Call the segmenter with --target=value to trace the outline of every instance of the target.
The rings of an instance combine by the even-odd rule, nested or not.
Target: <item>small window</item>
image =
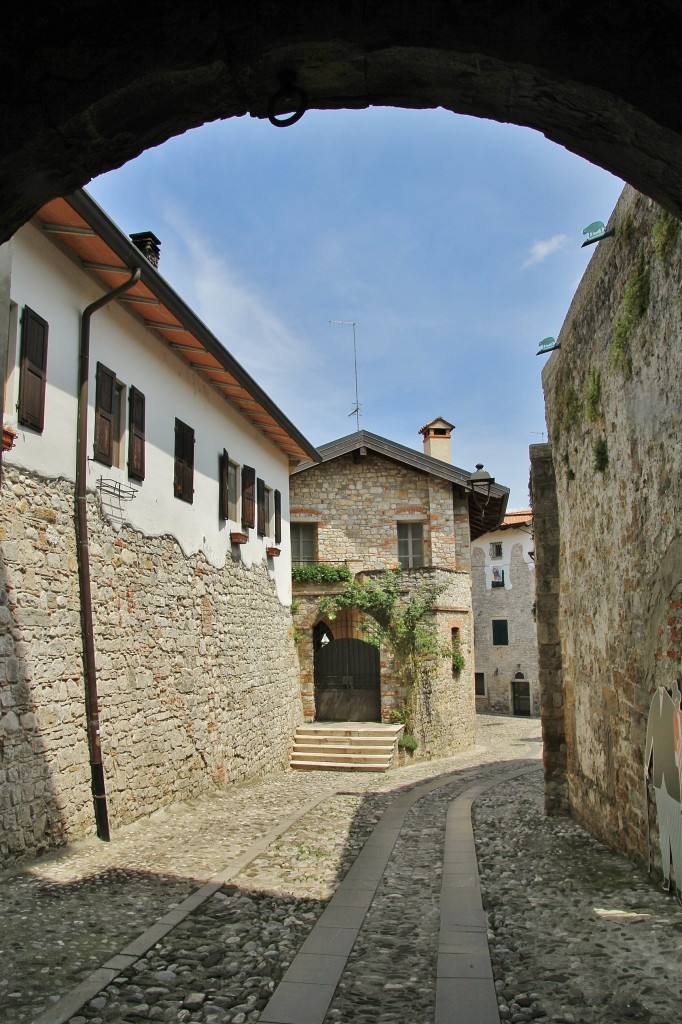
[[[194,448],[195,441],[193,429],[176,418],[175,423],[174,489],[174,496],[188,503],[193,503],[193,490]]]
[[[124,446],[123,442],[125,430],[125,417],[124,406],[127,387],[121,382],[116,380],[114,386],[113,416],[112,423],[112,465],[121,468],[123,467],[124,451]]]
[[[281,522],[281,492],[278,490],[274,490],[274,534],[275,544],[281,544],[282,537]]]
[[[483,697],[486,695],[485,686],[485,674],[482,672],[475,672],[475,696],[479,697]]]
[[[497,567],[498,566],[492,566],[491,583],[491,588],[503,588],[505,584],[505,579],[504,570]]]
[[[98,362],[96,372],[95,416],[94,427],[94,459],[111,468],[114,462],[114,450],[115,422],[118,421],[118,428],[120,432],[120,404],[117,417],[116,405],[120,402],[120,394],[116,389],[116,374],[103,364]]]
[[[269,496],[270,492],[262,479],[257,479],[257,530],[258,536],[263,537],[268,533],[269,521]]]
[[[222,453],[219,457],[219,519],[238,523],[239,494],[238,490],[239,480],[239,466],[230,460],[227,452],[224,448]]]
[[[508,635],[508,620],[498,619],[500,620],[492,620],[492,628],[493,646],[507,646],[509,642]]]
[[[242,528],[246,530],[252,528],[256,525],[256,474],[254,468],[247,466],[242,466]]]
[[[18,411],[18,420],[20,424],[31,427],[42,433],[44,426],[44,417],[47,359],[48,323],[26,305],[23,310],[21,328],[20,377]]]
[[[490,559],[498,559],[503,557],[503,546],[502,542],[490,542]]]
[[[316,559],[317,537],[317,524],[311,523],[291,523],[291,532],[292,561],[297,564],[306,563],[314,563]]]
[[[129,426],[128,449],[128,476],[139,481],[143,481],[145,477],[145,395],[132,385],[129,390]]]
[[[402,523],[398,522],[397,527],[398,549],[398,560],[402,568],[416,568],[424,566],[423,528],[422,522],[410,522]]]

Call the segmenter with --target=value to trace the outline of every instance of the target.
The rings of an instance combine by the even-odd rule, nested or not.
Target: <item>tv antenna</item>
[[[330,320],[329,324],[347,325],[351,325],[353,330],[354,369],[355,379],[355,404],[348,417],[355,415],[356,419],[357,430],[359,433],[360,427],[360,407],[358,393],[357,353],[356,348],[356,322],[352,321],[346,321]]]

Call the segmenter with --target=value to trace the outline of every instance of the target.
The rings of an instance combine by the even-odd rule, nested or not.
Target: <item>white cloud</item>
[[[570,240],[568,235],[562,234],[557,234],[546,240],[536,240],[530,247],[528,256],[521,268],[525,269],[540,263],[558,251],[564,248]]]

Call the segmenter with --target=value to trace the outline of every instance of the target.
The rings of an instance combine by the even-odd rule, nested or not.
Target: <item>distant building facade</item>
[[[527,509],[508,513],[499,527],[480,536],[472,544],[472,580],[475,656],[475,689],[477,710],[516,715],[540,715],[540,703],[536,625],[535,620],[535,581],[532,510]]]

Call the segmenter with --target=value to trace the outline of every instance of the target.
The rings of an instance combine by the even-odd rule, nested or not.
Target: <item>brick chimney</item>
[[[150,231],[129,234],[131,239],[135,245],[143,254],[154,268],[158,269],[160,257],[160,249],[161,241]]]
[[[451,433],[455,429],[454,425],[441,418],[437,418],[421,428],[419,432],[423,437],[424,454],[451,464]]]

